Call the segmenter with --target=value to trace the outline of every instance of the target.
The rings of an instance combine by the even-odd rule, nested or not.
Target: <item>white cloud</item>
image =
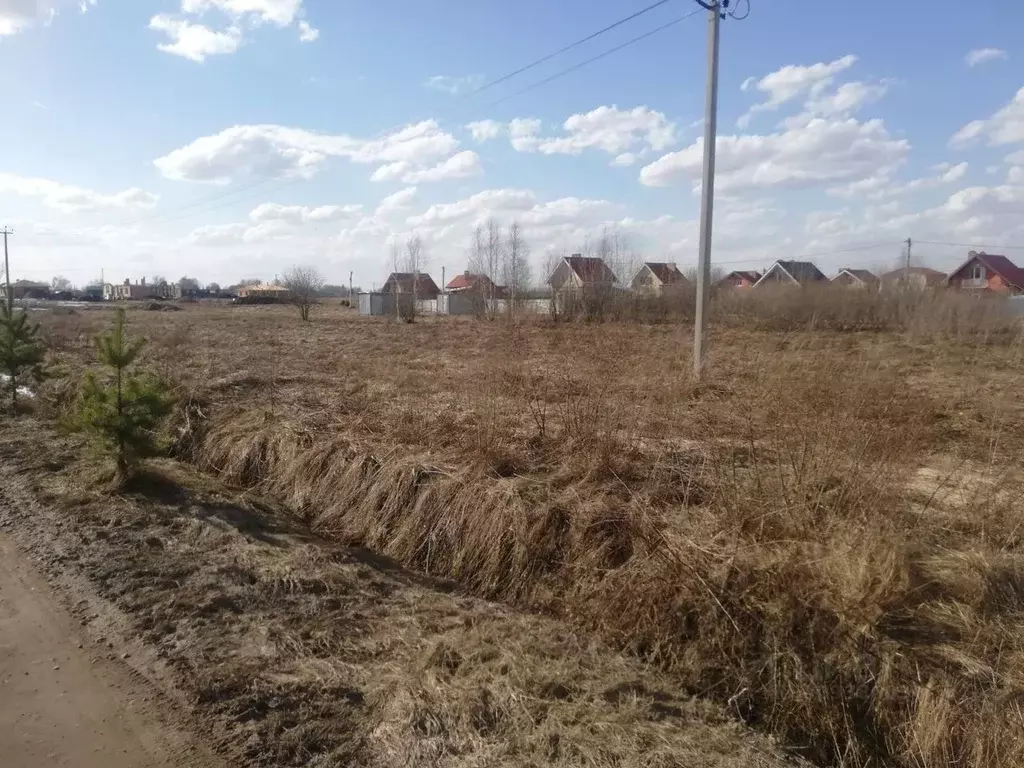
[[[966,146],[983,137],[987,138],[987,143],[992,147],[1024,142],[1024,87],[1022,87],[1011,101],[987,119],[972,121],[960,129],[950,140],[950,145],[954,147]]]
[[[738,121],[739,127],[746,127],[754,113],[766,111],[774,111],[784,104],[806,95],[817,97],[830,85],[836,75],[852,67],[859,59],[853,55],[848,55],[828,63],[820,62],[809,66],[787,65],[763,77],[753,85],[750,78],[743,83],[741,90],[746,91],[753,87],[768,97],[764,102],[754,105]]]
[[[385,215],[391,212],[407,208],[417,195],[417,188],[413,186],[405,188],[386,197],[380,201],[375,212],[377,216]]]
[[[237,27],[232,26],[223,31],[217,31],[203,25],[165,15],[157,15],[150,20],[149,29],[166,33],[169,42],[157,44],[158,50],[185,58],[198,63],[204,62],[207,56],[230,54],[238,50],[243,41],[242,31]]]
[[[299,16],[302,9],[303,0],[181,0],[182,13],[199,15],[214,9],[236,18],[251,17],[258,22],[269,22],[281,27],[289,26]]]
[[[0,0],[0,37],[15,35],[38,23],[48,24],[56,17],[61,9],[75,4],[81,13],[85,13],[88,9],[96,5],[97,0],[29,0]]]
[[[640,145],[655,150],[661,150],[675,142],[675,124],[669,121],[663,113],[641,106],[628,110],[621,110],[614,105],[598,107],[585,114],[575,114],[569,117],[562,126],[568,135],[561,137],[543,138],[538,136],[541,127],[539,121],[519,120],[509,126],[513,145],[518,151],[577,155],[588,149],[597,149],[617,156]]]
[[[894,169],[904,162],[910,148],[908,141],[891,138],[881,119],[861,122],[854,119],[838,120],[814,118],[805,124],[772,134],[719,136],[716,163],[716,190],[723,192],[740,189],[777,187],[800,188],[814,187],[823,183],[856,180]],[[665,186],[681,180],[700,180],[704,142],[702,138],[682,150],[665,155],[641,170],[640,181],[647,186]]]
[[[529,152],[535,151],[540,141],[537,136],[542,126],[541,120],[534,118],[515,118],[509,123],[508,131],[512,146],[516,151]]]
[[[320,31],[309,24],[309,22],[303,20],[299,22],[299,38],[301,42],[307,42],[305,43],[315,42],[320,36]]]
[[[466,150],[458,153],[436,165],[430,168],[407,172],[402,177],[403,181],[414,184],[452,179],[467,178],[482,175],[483,171],[479,156],[471,150]]]
[[[327,205],[315,207],[299,206],[287,206],[278,204],[266,203],[254,209],[249,215],[250,220],[256,223],[275,221],[282,221],[292,225],[298,225],[308,223],[320,223],[344,220],[359,214],[363,208],[362,204],[340,205]]]
[[[626,152],[616,156],[610,164],[615,167],[627,167],[633,165],[637,162],[638,156],[634,153],[630,152]]]
[[[24,177],[0,173],[0,194],[7,193],[40,199],[44,205],[65,213],[83,212],[104,209],[148,209],[154,207],[158,200],[157,196],[137,188],[130,188],[114,194],[104,194],[93,190],[67,185],[44,179]]]
[[[371,181],[380,182],[400,180],[410,169],[412,165],[404,160],[379,166],[370,177]]]
[[[974,67],[984,63],[999,60],[1004,60],[1008,59],[1008,55],[1005,50],[993,48],[984,48],[972,50],[965,56],[965,62],[968,67]]]
[[[437,75],[428,78],[424,83],[425,87],[455,95],[463,94],[478,87],[485,81],[482,75],[454,76]]]
[[[895,198],[928,189],[932,189],[959,181],[967,174],[968,163],[962,162],[955,165],[948,163],[941,163],[931,168],[935,175],[916,178],[906,182],[897,182],[891,178],[891,169],[883,170],[873,175],[827,190],[829,196],[847,199],[859,199],[877,201]]]
[[[501,135],[505,128],[503,124],[494,120],[487,119],[469,123],[465,126],[471,133],[473,139],[478,142],[482,142],[496,138]]]
[[[888,91],[888,83],[869,83],[858,81],[854,81],[842,85],[832,93],[818,96],[809,100],[806,106],[809,111],[815,115],[828,116],[847,115],[857,111],[867,104],[881,99]]]
[[[153,161],[164,176],[171,179],[224,184],[244,175],[291,176],[311,177],[330,157],[342,157],[359,164],[382,163],[407,163],[403,171],[426,168],[456,150],[458,142],[451,134],[440,130],[435,121],[429,120],[407,126],[381,138],[363,139],[341,134],[335,135],[276,125],[242,125],[226,129],[217,134],[200,138]]]

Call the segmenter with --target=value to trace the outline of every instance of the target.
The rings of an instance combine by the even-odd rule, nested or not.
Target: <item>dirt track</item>
[[[159,718],[150,704],[150,694],[118,664],[110,662],[98,648],[80,635],[78,622],[69,616],[30,562],[0,533],[0,764],[8,768],[38,768],[42,766],[73,766],[77,768],[137,768],[155,766],[188,766],[192,768],[210,768],[221,764],[198,750],[181,731]]]

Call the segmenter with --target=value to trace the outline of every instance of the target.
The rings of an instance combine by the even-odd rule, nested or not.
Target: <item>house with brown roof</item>
[[[600,257],[585,257],[578,253],[560,259],[546,283],[551,287],[555,311],[562,313],[567,312],[571,314],[578,312],[589,315],[600,314],[608,303],[615,296],[618,278]]]
[[[761,279],[762,273],[751,270],[746,271],[742,270],[737,270],[729,273],[717,282],[717,287],[722,288],[748,289],[752,287]]]
[[[417,300],[435,300],[441,291],[428,273],[407,273],[395,272],[390,275],[379,292],[386,294],[414,294]]]
[[[495,284],[488,275],[480,274],[475,274],[467,271],[453,278],[445,287],[447,293],[462,293],[478,295],[488,299],[506,299],[506,287]]]
[[[937,287],[945,281],[946,274],[937,270],[926,267],[918,267],[914,266],[898,269],[885,273],[880,278],[882,287],[888,289],[908,288],[920,290]]]
[[[639,295],[654,297],[670,294],[678,294],[690,288],[691,284],[674,263],[645,262],[638,271],[631,281],[631,288]]]
[[[864,269],[846,268],[842,268],[835,277],[832,278],[831,282],[836,285],[854,288],[864,288],[877,289],[880,284],[880,279],[873,273],[869,270]]]
[[[828,279],[813,263],[805,261],[787,260],[777,260],[752,287],[756,288],[766,285],[779,285],[802,286],[827,283]]]
[[[966,261],[950,273],[945,284],[950,288],[973,293],[990,293],[1006,295],[1024,295],[1024,268],[1019,267],[1005,256],[971,251]]]

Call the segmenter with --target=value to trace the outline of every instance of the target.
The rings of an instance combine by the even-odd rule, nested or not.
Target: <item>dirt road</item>
[[[220,765],[173,726],[157,717],[149,702],[153,693],[131,678],[127,671],[88,645],[80,635],[78,623],[66,613],[46,583],[11,542],[0,533],[0,765],[9,768],[40,768],[44,766],[73,766],[77,768],[148,768],[152,766],[188,766],[192,768],[210,768]]]

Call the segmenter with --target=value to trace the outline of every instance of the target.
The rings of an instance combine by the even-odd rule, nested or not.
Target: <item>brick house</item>
[[[909,267],[894,270],[883,274],[880,279],[883,287],[889,289],[905,287],[920,290],[937,287],[945,281],[946,273],[926,267]]]
[[[502,299],[506,298],[507,291],[506,287],[495,284],[487,275],[471,273],[467,271],[455,277],[447,284],[446,289],[447,293],[462,293],[478,295],[490,299]]]
[[[749,270],[750,271],[738,270],[729,273],[718,282],[717,287],[722,288],[749,289],[761,279],[762,275],[760,272]]]
[[[1004,295],[1024,295],[1024,268],[1019,267],[1005,256],[971,251],[966,261],[950,273],[945,284],[954,289],[974,293],[992,293]]]

